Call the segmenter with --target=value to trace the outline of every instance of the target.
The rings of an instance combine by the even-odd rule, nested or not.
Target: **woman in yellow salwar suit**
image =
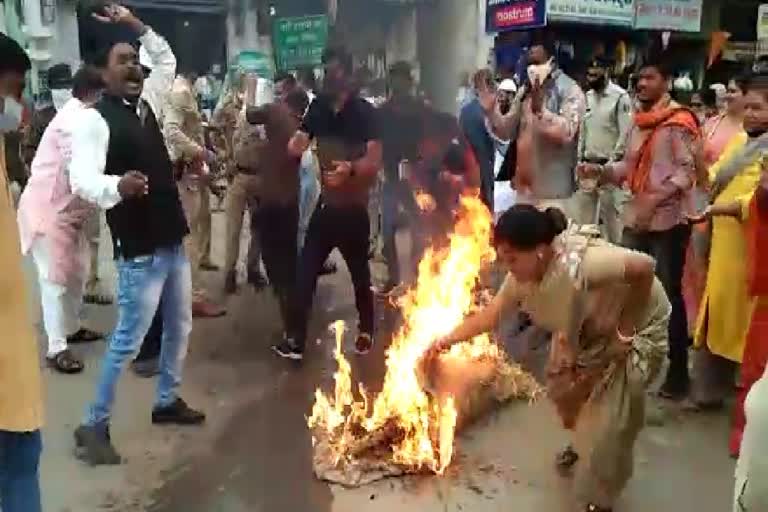
[[[710,204],[702,215],[692,221],[711,220],[711,237],[707,281],[695,332],[695,346],[699,349],[694,356],[694,378],[690,406],[696,409],[721,408],[728,393],[734,389],[735,370],[741,362],[753,308],[753,298],[749,297],[747,286],[747,253],[745,225],[750,210],[749,206],[761,174],[761,159],[768,149],[765,120],[768,104],[762,90],[755,89],[747,92],[744,131],[733,138],[718,161],[710,170]]]

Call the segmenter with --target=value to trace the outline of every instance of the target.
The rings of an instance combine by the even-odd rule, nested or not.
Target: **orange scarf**
[[[643,130],[652,130],[643,143],[640,149],[640,154],[635,168],[631,169],[627,178],[630,189],[634,194],[643,192],[646,188],[653,161],[652,149],[661,128],[670,127],[679,127],[689,130],[697,139],[700,135],[700,129],[698,120],[693,112],[686,108],[673,103],[664,107],[646,112],[638,112],[634,114],[634,121],[637,127]]]

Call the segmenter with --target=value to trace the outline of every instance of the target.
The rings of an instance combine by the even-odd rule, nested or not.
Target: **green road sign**
[[[301,17],[279,18],[275,22],[273,34],[273,43],[275,52],[277,68],[281,70],[294,70],[305,66],[315,67],[321,65],[321,60],[328,38],[328,21],[325,15]]]

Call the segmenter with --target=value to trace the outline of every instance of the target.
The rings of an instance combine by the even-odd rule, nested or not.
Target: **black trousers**
[[[351,274],[359,318],[359,330],[363,333],[373,334],[374,324],[374,301],[371,286],[371,276],[368,259],[370,226],[368,212],[366,206],[347,206],[343,207],[324,205],[321,199],[310,221],[299,265],[296,300],[292,312],[292,318],[289,333],[300,350],[305,348],[309,316],[311,312],[318,277],[325,262],[334,248],[338,248]]]
[[[159,358],[161,351],[161,345],[163,330],[163,321],[161,313],[162,308],[158,307],[149,330],[142,343],[139,353],[134,360],[139,361],[144,361]]]
[[[625,229],[623,237],[623,246],[645,253],[656,259],[656,273],[668,296],[672,309],[668,332],[669,338],[669,358],[670,364],[665,383],[665,389],[671,392],[686,392],[689,384],[688,361],[688,349],[690,345],[690,339],[688,335],[686,312],[682,291],[682,281],[685,256],[691,232],[690,226],[680,224],[666,231],[650,232],[641,232]]]
[[[252,218],[252,224],[258,231],[262,248],[262,258],[270,284],[278,301],[284,327],[287,329],[290,319],[290,309],[295,300],[296,277],[298,266],[298,225],[299,219],[298,204],[288,205],[275,205],[263,204]]]

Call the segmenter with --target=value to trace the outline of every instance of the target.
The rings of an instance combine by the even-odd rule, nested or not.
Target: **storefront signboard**
[[[538,27],[546,25],[546,0],[487,0],[486,23],[486,32],[491,33],[514,30],[521,30]]]
[[[636,0],[635,29],[689,32],[699,32],[701,26],[702,0]]]
[[[324,15],[302,17],[280,18],[276,20],[273,33],[276,62],[279,70],[295,70],[302,67],[315,67],[320,66],[322,57],[328,38],[328,18]]]
[[[547,4],[547,16],[549,21],[560,21],[598,25],[608,25],[628,27],[633,27],[635,12],[635,0],[550,0]]]

